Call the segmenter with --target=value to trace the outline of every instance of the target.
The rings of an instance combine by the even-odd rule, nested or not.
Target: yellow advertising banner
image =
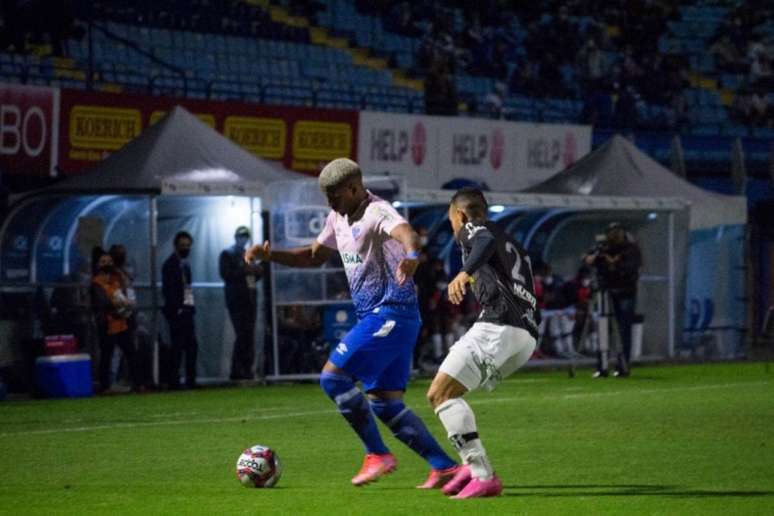
[[[72,147],[95,150],[117,150],[141,133],[142,129],[142,112],[138,109],[75,105],[70,112],[69,125],[69,139]]]
[[[350,124],[346,123],[311,121],[300,121],[295,123],[293,133],[293,155],[294,159],[320,162],[327,161],[340,157],[349,157],[352,149],[352,128]]]
[[[276,118],[246,117],[239,116],[226,116],[223,132],[225,136],[243,148],[256,155],[263,158],[281,160],[285,156],[286,138],[286,124],[284,120]]]

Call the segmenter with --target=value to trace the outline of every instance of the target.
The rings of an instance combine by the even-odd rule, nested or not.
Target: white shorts
[[[482,322],[476,322],[452,347],[438,370],[450,376],[465,386],[470,391],[481,388],[491,392],[501,380],[514,372],[526,363],[536,348],[536,341],[527,330],[511,326]]]

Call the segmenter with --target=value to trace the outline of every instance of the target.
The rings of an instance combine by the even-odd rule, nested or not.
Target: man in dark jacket
[[[235,233],[235,243],[221,252],[219,260],[219,271],[224,283],[226,304],[236,336],[232,355],[230,379],[234,380],[249,379],[254,378],[253,367],[255,360],[255,328],[257,312],[257,295],[256,282],[262,275],[262,270],[259,264],[247,264],[244,259],[245,247],[250,238],[250,230],[244,226],[240,226]]]
[[[192,236],[183,230],[174,235],[174,251],[162,266],[162,291],[164,298],[163,312],[168,323],[171,343],[169,366],[166,379],[170,388],[175,389],[180,387],[179,371],[183,352],[185,353],[186,387],[191,388],[196,388],[196,372],[197,344],[195,336],[194,320],[195,310],[191,271],[187,261],[193,242]]]
[[[618,356],[616,376],[625,377],[630,374],[631,331],[635,313],[635,307],[639,274],[642,263],[641,252],[636,243],[627,239],[626,231],[621,224],[615,222],[608,225],[605,241],[584,258],[585,264],[595,266],[600,290],[610,301],[613,313],[616,320],[622,348]],[[607,358],[605,350],[601,350],[595,377],[607,377]],[[602,313],[610,313],[605,309]]]

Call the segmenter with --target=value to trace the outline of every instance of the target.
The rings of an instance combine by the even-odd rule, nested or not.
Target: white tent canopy
[[[523,193],[591,196],[612,199],[623,197],[633,201],[637,198],[681,198],[691,205],[690,229],[694,230],[722,225],[746,224],[747,210],[746,199],[742,196],[731,196],[712,193],[695,186],[675,175],[623,137],[617,135],[570,167],[539,184],[528,189]]]
[[[265,186],[273,181],[307,177],[252,155],[204,123],[180,106],[176,106],[160,120],[136,138],[83,175],[66,179],[47,189],[48,192],[87,194],[111,193],[116,194],[228,195],[259,195]]]

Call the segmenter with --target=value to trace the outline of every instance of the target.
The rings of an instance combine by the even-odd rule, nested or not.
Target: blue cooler
[[[92,388],[91,359],[88,354],[69,354],[39,357],[36,361],[36,382],[39,392],[46,397],[87,397],[93,395]]]

